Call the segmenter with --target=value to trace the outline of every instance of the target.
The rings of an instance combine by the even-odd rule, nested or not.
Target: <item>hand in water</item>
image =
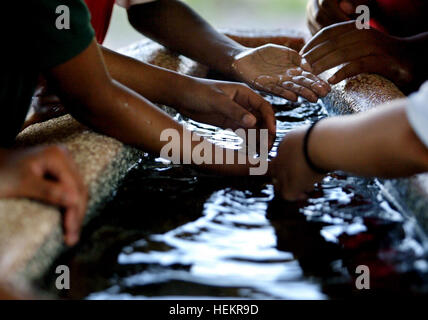
[[[177,107],[180,113],[195,120],[223,128],[235,130],[239,128],[250,129],[268,129],[269,137],[269,146],[271,147],[275,139],[276,131],[276,122],[272,106],[262,97],[246,85],[231,82],[215,81],[191,78],[191,83],[183,93]]]
[[[301,52],[303,56],[311,66],[315,75],[337,66],[341,67],[329,80],[330,84],[335,84],[347,78],[362,73],[376,73],[386,77],[399,86],[407,86],[414,78],[418,73],[415,67],[415,59],[413,50],[409,47],[411,43],[405,40],[387,35],[375,29],[364,29],[360,30],[356,28],[354,21],[339,23],[326,28],[315,35],[305,46]]]
[[[299,128],[288,133],[279,146],[277,157],[273,159],[270,165],[269,172],[273,182],[275,189],[284,199],[289,201],[304,200],[308,197],[306,193],[312,191],[315,183],[322,181],[324,176],[315,172],[308,166],[303,153],[303,141],[307,128]]]
[[[316,102],[318,98],[326,96],[330,90],[330,86],[325,82],[309,72],[310,68],[296,51],[282,46],[269,44],[255,49],[250,49],[242,53],[237,56],[233,66],[237,79],[247,83],[254,88],[265,92],[280,96],[292,101],[296,101],[298,96],[301,96],[312,102]]]
[[[76,244],[79,238],[80,228],[86,211],[87,197],[87,193],[86,188],[72,159],[64,148],[56,146],[42,147],[21,150],[0,150],[0,198],[28,198],[36,200],[62,208],[64,211],[63,221],[65,237],[65,242],[70,246]]]

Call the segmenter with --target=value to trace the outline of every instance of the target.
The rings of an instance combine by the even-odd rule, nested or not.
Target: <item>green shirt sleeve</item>
[[[49,69],[66,62],[79,54],[86,49],[94,38],[94,31],[90,22],[90,14],[86,6],[82,0],[39,0],[37,1],[29,0],[32,11],[30,16],[33,35],[33,47],[36,49],[33,57],[40,70],[44,70]]]

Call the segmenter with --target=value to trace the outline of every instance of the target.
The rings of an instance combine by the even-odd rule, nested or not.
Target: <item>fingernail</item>
[[[246,126],[250,127],[255,125],[256,121],[255,117],[249,114],[245,114],[247,115],[244,115],[241,121],[244,126]]]

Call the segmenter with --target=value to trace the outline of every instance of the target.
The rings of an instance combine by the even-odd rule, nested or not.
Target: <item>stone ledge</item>
[[[40,277],[63,250],[60,214],[57,209],[30,200],[0,200],[0,276],[15,285],[28,287],[33,279]],[[93,217],[99,207],[114,190],[116,185],[141,155],[139,151],[126,146],[115,140],[95,133],[82,126],[69,116],[64,117],[31,126],[21,133],[17,140],[20,146],[56,143],[62,143],[68,148],[75,159],[86,183],[89,187],[90,199],[86,221]],[[390,100],[404,96],[391,82],[380,77],[371,75],[363,75],[351,80],[343,82],[335,86],[332,92],[324,101],[330,111],[337,113],[347,113],[363,111]],[[121,52],[140,60],[153,63],[176,71],[201,77],[206,75],[208,69],[187,58],[173,54],[159,45],[149,41],[140,41]],[[399,199],[415,213],[420,212],[419,217],[425,217],[427,202],[428,178],[422,175],[411,179],[392,180],[384,184],[396,193]]]
[[[323,101],[329,113],[336,114],[346,114],[365,111],[387,102],[395,99],[404,98],[405,96],[392,82],[380,76],[371,74],[363,74],[344,81],[332,87],[332,91]],[[391,180],[384,180],[383,184],[385,188],[395,199],[403,209],[412,213],[417,219],[427,234],[428,232],[428,174],[421,174],[410,178],[397,179]]]
[[[53,207],[29,200],[21,199],[1,199],[0,204],[0,278],[13,287],[26,291],[31,291],[33,281],[45,273],[59,254],[65,250],[62,235],[61,217],[59,210]],[[61,144],[65,146],[73,157],[89,191],[89,199],[88,208],[85,219],[85,224],[98,212],[100,207],[112,193],[131,167],[141,158],[142,152],[125,145],[114,139],[95,133],[73,119],[69,114],[62,117],[33,125],[24,130],[17,138],[17,147],[56,144]],[[189,75],[204,77],[207,72],[207,68],[185,57],[173,54],[161,46],[149,41],[142,41],[121,52],[137,59]]]
[[[88,187],[90,196],[86,218],[86,222],[96,213],[97,209],[115,188],[117,184],[126,173],[129,167],[140,158],[140,152],[113,139],[93,132],[77,122],[71,116],[67,115],[62,117],[31,126],[22,132],[17,139],[17,146],[27,146],[57,144],[61,144],[66,147],[74,159],[85,183]],[[45,272],[57,255],[64,249],[62,237],[61,217],[58,209],[29,200],[0,200],[0,255],[0,276],[14,282],[26,282],[18,285],[26,285],[41,274]]]

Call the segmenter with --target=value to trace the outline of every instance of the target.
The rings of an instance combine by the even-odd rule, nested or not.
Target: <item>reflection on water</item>
[[[69,265],[72,273],[71,288],[66,297],[95,299],[170,298],[203,298],[318,299],[385,294],[418,295],[428,292],[428,261],[423,237],[413,219],[403,217],[382,195],[375,181],[352,177],[337,173],[327,177],[306,202],[288,203],[276,198],[271,183],[260,177],[228,178],[198,173],[188,166],[170,166],[157,159],[147,157],[131,170],[126,181],[100,216],[86,228],[80,245],[60,258],[60,263]],[[276,98],[278,125],[278,142],[292,128],[314,120],[325,115],[323,106],[311,104],[288,105]],[[236,147],[240,139],[213,127],[182,119],[177,115],[178,120],[185,122],[187,126],[219,144]],[[361,291],[355,288],[357,265],[366,265],[370,268],[371,290]],[[52,278],[47,277],[47,285],[53,286]],[[277,151],[274,146],[271,156]]]

